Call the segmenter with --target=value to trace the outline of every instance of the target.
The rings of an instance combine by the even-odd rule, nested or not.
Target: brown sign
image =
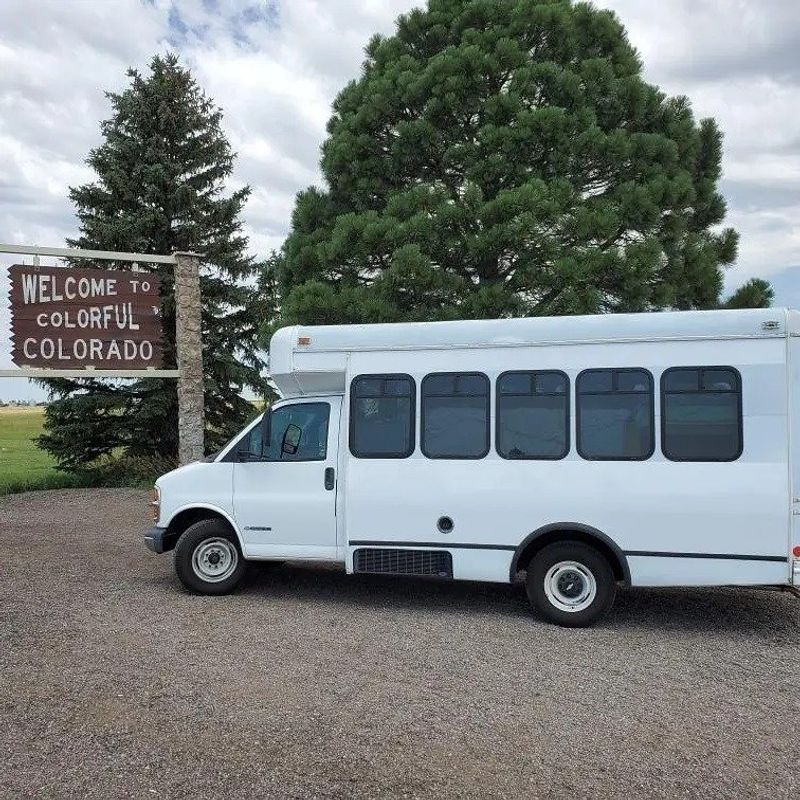
[[[12,331],[12,362],[20,367],[122,369],[159,368],[162,363],[160,301],[160,280],[151,274],[124,271],[15,265],[10,267]]]

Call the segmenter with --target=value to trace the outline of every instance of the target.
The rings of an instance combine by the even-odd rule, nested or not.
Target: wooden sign
[[[9,268],[12,326],[12,362],[20,367],[122,369],[159,368],[162,363],[160,300],[160,280],[151,274],[126,271],[15,265]]]

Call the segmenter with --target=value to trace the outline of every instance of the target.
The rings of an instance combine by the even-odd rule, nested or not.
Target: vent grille
[[[356,550],[354,554],[354,572],[362,573],[406,574],[452,578],[453,574],[451,553],[444,551],[369,548]]]

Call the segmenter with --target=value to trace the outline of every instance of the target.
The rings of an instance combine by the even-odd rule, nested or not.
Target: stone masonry
[[[179,463],[182,465],[204,458],[204,396],[201,319],[202,303],[199,276],[200,255],[178,251],[175,256],[176,346],[178,367],[180,371],[177,388],[179,417]]]

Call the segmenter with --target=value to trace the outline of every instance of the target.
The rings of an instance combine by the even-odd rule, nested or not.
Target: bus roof
[[[292,326],[279,329],[271,339],[269,372],[283,394],[295,394],[295,380],[290,376],[304,370],[313,354],[377,351],[506,347],[534,345],[643,341],[782,337],[788,334],[800,335],[800,312],[781,308],[660,312],[437,322],[326,326]],[[316,361],[316,372],[339,371],[339,359]]]
[[[294,326],[280,329],[273,337],[271,347],[286,348],[308,351],[351,351],[402,348],[478,347],[532,344],[555,344],[564,342],[702,338],[733,338],[759,336],[784,336],[787,332],[800,334],[800,313],[781,308],[662,312],[458,321],[325,326]]]

